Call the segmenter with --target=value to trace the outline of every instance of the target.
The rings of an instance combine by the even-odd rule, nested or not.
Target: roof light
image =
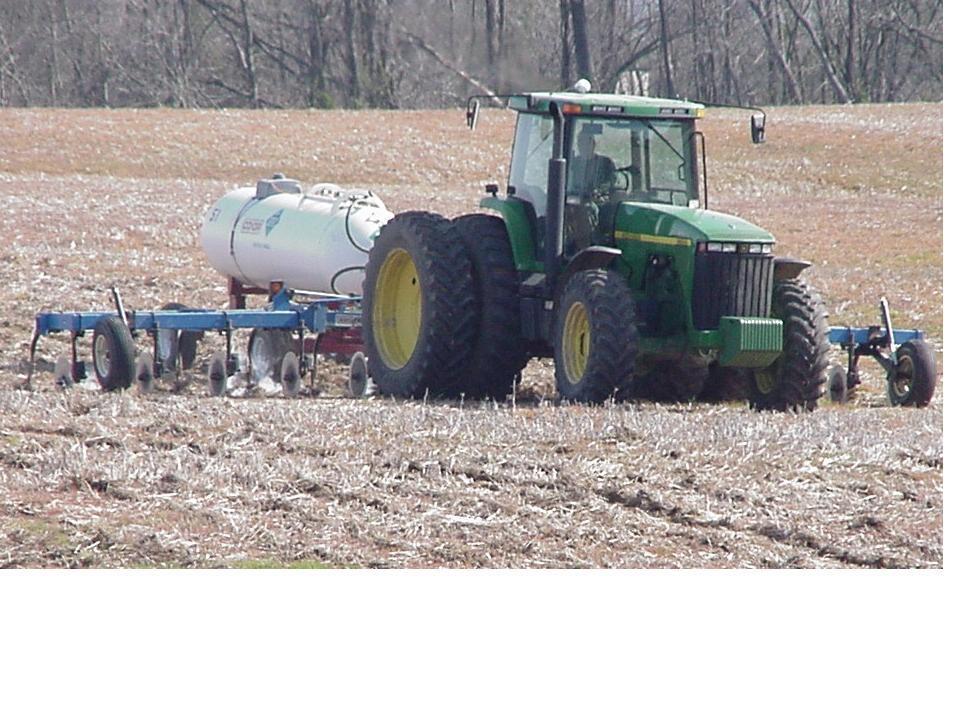
[[[564,114],[580,114],[582,111],[582,107],[580,104],[568,103],[564,103],[561,108],[561,112]]]

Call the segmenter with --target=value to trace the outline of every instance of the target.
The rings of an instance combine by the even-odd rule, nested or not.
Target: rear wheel
[[[133,340],[130,331],[119,317],[110,316],[99,319],[94,329],[92,350],[95,373],[101,387],[105,392],[129,387],[134,379],[136,354]]]
[[[439,215],[425,212],[406,212],[398,215],[383,227],[371,251],[365,274],[363,302],[363,331],[370,375],[382,394],[403,397],[419,397],[424,395],[453,396],[465,391],[464,378],[477,332],[477,307],[468,252],[449,221]]]
[[[825,390],[829,346],[828,341],[827,315],[820,298],[802,281],[793,279],[776,282],[773,292],[772,315],[783,320],[783,349],[781,355],[768,367],[752,371],[749,377],[750,405],[757,410],[800,411],[813,411]]]
[[[557,308],[554,329],[554,353],[556,385],[560,398],[580,402],[599,403],[613,396],[624,397],[630,390],[638,348],[638,335],[634,320],[634,309],[630,291],[622,276],[615,272],[597,269],[576,272],[566,283]]]
[[[520,306],[517,275],[508,234],[503,221],[499,218],[483,214],[470,214],[456,218],[453,222],[456,230],[470,257],[476,297],[479,302],[479,316],[477,337],[464,375],[464,391],[469,397],[502,399],[510,393],[515,380],[528,361],[521,333]]]
[[[926,341],[919,339],[913,339],[901,345],[896,351],[896,367],[889,377],[888,384],[889,399],[893,405],[923,407],[928,405],[934,393],[937,375],[934,351]]]

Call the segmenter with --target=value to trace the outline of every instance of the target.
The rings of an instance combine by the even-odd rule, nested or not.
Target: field
[[[206,397],[203,367],[153,394],[102,394],[89,382],[61,391],[53,385],[52,363],[69,348],[65,338],[42,341],[33,391],[22,389],[34,314],[41,309],[109,309],[109,286],[117,284],[132,308],[158,307],[168,301],[221,307],[227,304],[223,278],[206,265],[195,238],[204,208],[228,189],[278,171],[305,181],[371,188],[396,212],[417,208],[453,215],[473,210],[486,182],[505,184],[513,121],[509,113],[486,110],[475,133],[465,130],[461,112],[250,112],[1,110],[0,115],[0,206],[5,232],[0,249],[0,275],[7,284],[0,308],[0,567],[942,567],[943,557],[943,402],[941,382],[929,409],[888,408],[881,369],[869,360],[863,365],[865,384],[850,407],[823,405],[811,415],[757,414],[738,404],[572,406],[555,402],[550,362],[531,362],[515,398],[502,405],[345,398],[346,366],[325,362],[320,392],[289,401],[265,391],[219,399]],[[876,323],[878,296],[889,296],[896,326],[925,328],[942,359],[942,106],[928,104],[772,109],[766,145],[751,145],[746,114],[722,111],[705,120],[711,207],[742,216],[776,233],[779,253],[813,261],[807,278],[824,296],[832,324]],[[220,338],[208,335],[200,357],[205,361]]]

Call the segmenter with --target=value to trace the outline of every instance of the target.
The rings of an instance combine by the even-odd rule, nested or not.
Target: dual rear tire
[[[454,396],[464,390],[463,377],[469,360],[478,318],[477,305],[468,253],[451,222],[437,214],[417,211],[399,214],[383,227],[370,252],[363,288],[363,331],[369,373],[383,395],[399,397]]]

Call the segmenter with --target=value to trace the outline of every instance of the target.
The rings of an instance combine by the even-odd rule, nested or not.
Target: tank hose
[[[360,270],[365,270],[366,266],[349,266],[338,271],[331,277],[330,284],[332,290],[334,294],[343,295],[347,295],[337,290],[336,281],[339,277],[351,271]]]
[[[345,218],[345,232],[350,243],[359,251],[365,254],[369,254],[370,249],[365,249],[356,242],[351,232],[349,219],[352,211],[357,201],[364,197],[359,197],[357,198],[352,198],[349,203]],[[340,272],[334,275],[336,277]],[[332,285],[333,283],[333,277],[332,279]]]

